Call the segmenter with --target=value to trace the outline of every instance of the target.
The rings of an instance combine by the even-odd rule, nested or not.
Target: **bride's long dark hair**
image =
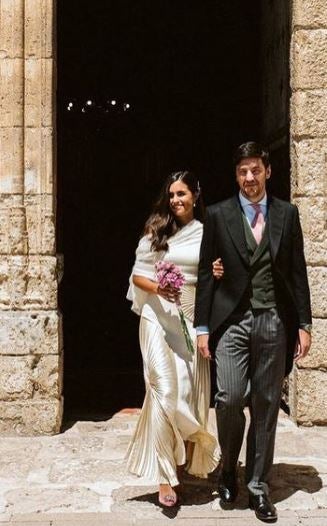
[[[176,219],[170,207],[169,191],[172,184],[177,181],[183,182],[196,198],[196,205],[194,209],[194,217],[203,221],[204,209],[199,182],[193,172],[187,171],[178,171],[169,175],[162,188],[158,198],[153,207],[152,213],[146,222],[143,234],[151,237],[151,250],[155,251],[168,250],[168,239],[172,236],[179,230],[181,226]]]

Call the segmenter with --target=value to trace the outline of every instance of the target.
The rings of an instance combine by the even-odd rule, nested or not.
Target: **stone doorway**
[[[142,226],[163,179],[168,171],[187,167],[198,171],[207,204],[230,195],[234,188],[230,159],[234,146],[250,138],[267,141],[273,152],[273,192],[283,198],[289,199],[289,153],[288,98],[289,12],[280,8],[273,19],[264,2],[258,0],[248,3],[238,0],[223,3],[201,2],[155,3],[133,2],[71,0],[58,2],[57,20],[58,56],[58,251],[64,253],[65,269],[59,292],[60,306],[63,313],[65,350],[64,393],[66,418],[105,417],[123,407],[139,405],[143,397],[143,382],[137,330],[138,320],[131,312],[125,296],[135,248]]]
[[[127,392],[126,383],[112,384],[108,374],[121,379],[119,362],[105,363],[98,351],[91,358],[105,373],[106,390],[97,395],[94,387],[101,377],[91,368],[87,369],[88,382],[78,382],[78,365],[83,364],[81,346],[73,342],[72,319],[77,318],[80,328],[85,317],[77,317],[83,306],[76,299],[76,284],[67,295],[69,278],[78,272],[86,253],[96,255],[93,238],[79,253],[72,250],[75,231],[63,239],[63,227],[70,215],[73,221],[81,211],[87,226],[94,223],[94,202],[106,190],[106,185],[93,178],[91,187],[87,179],[81,151],[92,148],[90,133],[74,149],[68,139],[82,135],[83,126],[68,127],[63,111],[67,95],[96,87],[101,94],[102,79],[114,71],[127,80],[119,94],[124,98],[132,93],[126,87],[138,88],[137,78],[118,61],[116,68],[110,68],[110,56],[106,56],[97,75],[87,75],[86,58],[94,65],[105,42],[110,41],[115,51],[119,48],[105,22],[109,14],[123,36],[130,19],[117,12],[117,2],[96,2],[86,12],[86,2],[70,1],[63,15],[63,0],[58,1],[58,32],[55,0],[8,0],[0,3],[0,231],[1,279],[0,296],[0,359],[2,372],[0,386],[0,433],[49,434],[60,431],[63,402],[62,390],[63,356],[61,317],[58,307],[58,255],[66,249],[66,274],[60,290],[60,305],[65,314],[66,372],[66,408],[74,408],[74,400],[81,400],[84,409],[92,400],[97,409],[102,401],[107,409],[118,393],[119,406],[126,404],[119,394]],[[211,2],[180,2],[163,16],[167,1],[154,4],[160,12],[161,32],[153,25],[151,47],[145,46],[137,71],[147,71],[148,84],[142,85],[141,94],[159,86],[160,75],[148,75],[149,65],[143,58],[152,56],[165,36],[171,49],[172,27],[184,27],[192,18],[197,27],[173,42],[176,50],[191,49],[195,54],[178,69],[171,68],[168,75],[179,99],[174,119],[167,103],[153,107],[159,111],[142,113],[151,117],[132,134],[115,133],[123,159],[129,158],[144,186],[129,181],[129,188],[142,203],[135,210],[130,228],[124,232],[131,252],[125,253],[119,292],[124,288],[138,231],[162,175],[180,162],[193,161],[200,172],[207,202],[223,196],[232,180],[227,177],[231,144],[249,136],[251,122],[273,150],[274,192],[287,198],[289,194],[288,120],[290,114],[291,199],[297,204],[301,217],[311,290],[314,321],[312,350],[304,362],[295,367],[290,380],[291,417],[301,424],[327,424],[325,394],[327,387],[325,338],[327,333],[327,310],[325,298],[327,238],[326,219],[327,79],[326,75],[327,43],[327,5],[325,0],[293,0],[291,6],[282,0],[264,0],[249,3],[232,0],[220,3],[216,13]],[[204,80],[213,78],[215,67],[219,72],[219,82],[210,82],[202,93],[201,119],[195,119],[196,127],[186,126],[182,85],[206,86]],[[135,57],[141,41],[139,37],[154,22],[148,8],[142,24],[134,24],[135,53],[126,39],[120,39],[120,47]],[[244,90],[238,72],[243,70],[249,42],[255,43],[252,64],[261,70],[258,78],[251,77]],[[236,70],[226,70],[226,60],[234,64],[236,44],[242,42],[242,59]],[[119,359],[125,359],[140,378],[139,362],[133,364],[134,354],[120,352]],[[129,14],[134,17],[144,3],[125,2]],[[201,63],[211,66],[203,73],[196,58],[201,49],[206,55]],[[121,138],[137,136],[136,144],[146,144],[147,150],[132,148],[133,142]],[[154,128],[150,125],[161,110],[160,124],[167,122],[170,126]],[[175,55],[162,53],[160,67],[171,63]],[[89,28],[98,19],[98,30],[89,40]],[[57,69],[59,82],[57,120],[55,100]],[[93,190],[88,199],[82,199],[81,187]],[[188,106],[195,113],[199,97],[195,97]],[[83,295],[91,299],[82,273]],[[194,74],[192,81],[185,65],[191,61]],[[76,214],[72,210],[69,194],[75,196]],[[70,162],[63,162],[63,143]],[[147,129],[149,140],[136,131]],[[209,17],[206,32],[199,30]],[[200,127],[206,113],[208,126]],[[86,24],[77,23],[80,16],[87,20]],[[85,209],[91,203],[90,215],[86,216]],[[76,228],[76,237],[86,233]],[[168,95],[161,84],[158,92]],[[113,130],[124,130],[116,122]],[[243,119],[247,110],[252,120]],[[143,151],[142,163],[135,162]],[[228,72],[235,81],[228,84]],[[146,188],[141,197],[135,191]],[[112,82],[111,87],[116,94],[117,85]],[[137,390],[131,381],[133,397]],[[58,171],[56,163],[57,149],[59,154]],[[57,68],[57,32],[59,64]],[[177,83],[178,71],[183,82]],[[95,143],[107,145],[104,139]],[[56,124],[59,132],[57,148]]]

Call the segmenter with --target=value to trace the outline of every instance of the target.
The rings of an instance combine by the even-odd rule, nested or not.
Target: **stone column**
[[[54,73],[55,69],[54,48],[54,0],[1,0],[0,9],[0,238],[0,433],[39,434],[59,432],[62,410],[61,392],[62,362],[60,319],[57,308],[56,250],[55,245],[54,112]]]
[[[305,247],[311,290],[314,321],[313,344],[310,355],[295,369],[291,379],[290,391],[292,415],[297,422],[305,425],[318,424],[327,424],[327,405],[326,401],[327,385],[327,301],[326,297],[327,267],[326,195],[327,191],[327,18],[327,0],[293,0],[292,42],[291,59],[291,85],[292,89],[291,112],[291,126],[292,200],[299,208],[303,228]]]

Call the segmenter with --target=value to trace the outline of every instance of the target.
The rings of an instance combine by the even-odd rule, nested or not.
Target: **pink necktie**
[[[255,215],[251,223],[252,232],[256,241],[259,246],[260,243],[262,238],[263,230],[265,223],[263,213],[262,213],[260,204],[255,203],[251,205],[254,209],[255,211]]]

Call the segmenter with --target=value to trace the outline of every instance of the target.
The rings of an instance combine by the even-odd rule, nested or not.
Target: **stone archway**
[[[0,248],[1,252],[0,295],[0,359],[2,371],[0,382],[0,433],[42,434],[59,432],[62,415],[62,346],[60,316],[57,305],[58,269],[55,241],[56,186],[55,139],[55,0],[2,0],[0,8],[0,66],[1,76],[0,99]],[[314,340],[311,354],[300,367],[295,369],[291,379],[291,411],[294,419],[303,424],[326,424],[327,416],[324,394],[327,386],[327,360],[324,341],[327,335],[327,307],[324,298],[324,285],[326,281],[326,207],[327,80],[325,66],[327,58],[327,8],[325,0],[294,0],[292,16],[291,84],[292,92],[291,128],[292,199],[299,206],[303,227],[311,287],[314,318]],[[263,0],[262,7],[270,16],[272,9],[277,17],[282,4],[276,1],[274,8],[268,0]],[[267,78],[277,54],[267,53]],[[284,143],[283,135],[275,140]]]

